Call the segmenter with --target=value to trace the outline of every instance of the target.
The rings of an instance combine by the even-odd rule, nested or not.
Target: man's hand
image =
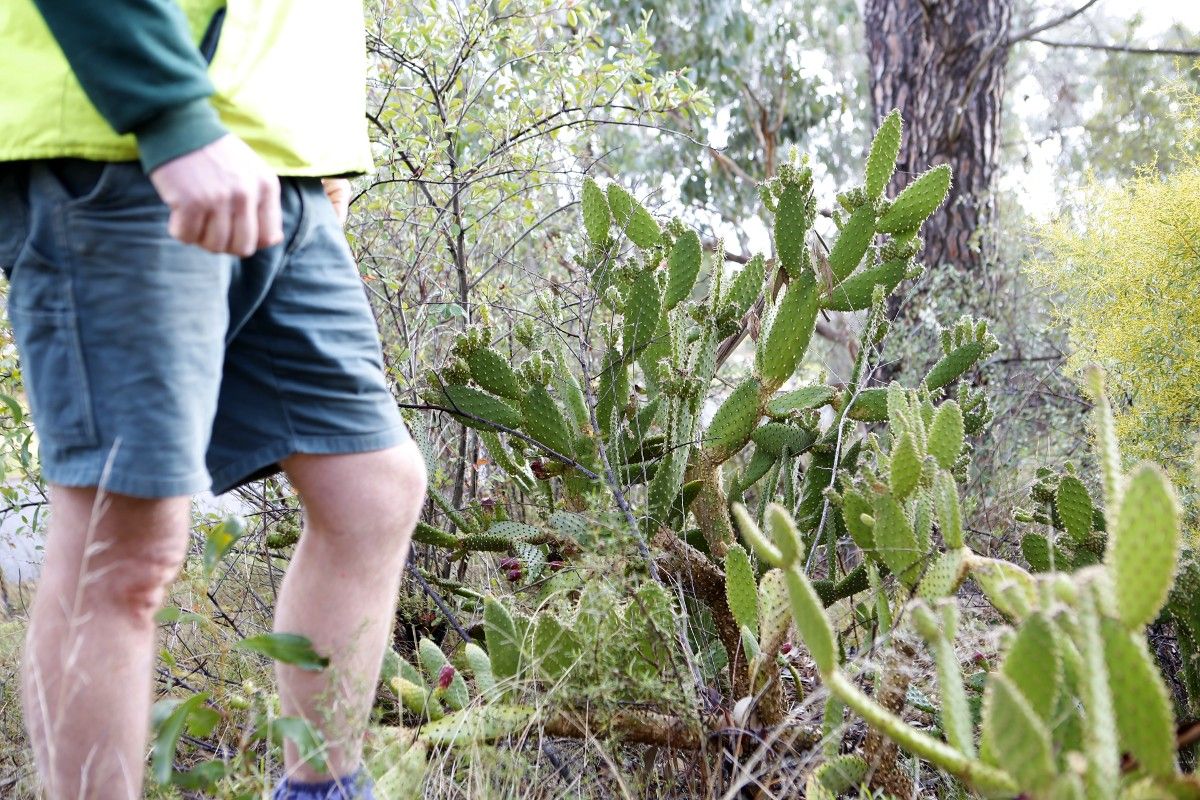
[[[334,207],[339,222],[344,226],[348,217],[348,213],[352,190],[350,181],[343,178],[322,178],[322,184],[326,194]]]
[[[171,209],[168,232],[181,242],[198,245],[210,251],[248,257],[258,250],[279,243],[283,239],[279,180],[263,160],[236,136],[226,135],[206,146],[163,164],[151,172],[149,177],[161,198]]]

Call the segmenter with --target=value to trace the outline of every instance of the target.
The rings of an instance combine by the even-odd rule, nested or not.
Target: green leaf
[[[258,653],[280,662],[308,671],[321,671],[329,665],[329,658],[317,654],[308,638],[297,634],[283,633],[268,633],[244,639],[234,645],[235,649],[245,650]]]
[[[321,733],[306,720],[298,717],[278,717],[260,725],[256,730],[255,737],[262,739],[268,733],[272,742],[281,748],[285,740],[289,740],[296,746],[301,762],[321,772],[328,772],[328,767],[324,755],[326,744]]]
[[[160,783],[168,783],[171,779],[176,748],[179,739],[183,732],[188,718],[192,711],[201,707],[208,697],[207,693],[197,693],[182,701],[172,698],[162,700],[155,704],[153,715],[156,731],[153,743],[151,760],[153,776]]]
[[[242,538],[246,533],[243,523],[239,518],[231,516],[210,529],[206,538],[204,557],[204,568],[206,576],[211,576],[217,566],[236,542]]]

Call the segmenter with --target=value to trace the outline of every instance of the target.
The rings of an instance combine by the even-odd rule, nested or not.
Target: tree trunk
[[[988,257],[987,235],[994,217],[991,183],[995,174],[1009,30],[1013,0],[866,0],[865,18],[873,108],[879,118],[895,107],[902,111],[906,129],[892,189],[893,194],[926,168],[947,162],[953,169],[954,181],[947,203],[927,222],[922,233],[925,243],[922,259],[932,268],[948,263],[962,270],[974,270]]]

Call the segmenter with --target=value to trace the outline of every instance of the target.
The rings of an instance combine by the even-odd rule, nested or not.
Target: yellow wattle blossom
[[[1178,483],[1189,483],[1200,424],[1200,159],[1185,157],[1172,175],[1164,176],[1145,168],[1120,186],[1106,186],[1091,178],[1085,187],[1085,205],[1073,219],[1059,219],[1037,232],[1048,255],[1029,266],[1035,281],[1055,292],[1060,319],[1068,328],[1076,351],[1071,359],[1075,368],[1094,360],[1105,368],[1117,413],[1118,430],[1125,453],[1132,458],[1151,458],[1170,467]],[[1181,141],[1194,136],[1200,112],[1200,96],[1174,93],[1187,119],[1180,121]]]

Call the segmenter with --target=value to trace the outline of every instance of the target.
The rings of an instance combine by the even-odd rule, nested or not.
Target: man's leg
[[[155,614],[187,551],[190,505],[187,496],[153,501],[54,485],[44,564],[32,610],[23,668],[23,709],[38,766],[49,799],[128,800],[141,797],[155,646]]]
[[[413,530],[423,504],[426,482],[423,458],[411,440],[395,448],[352,455],[294,455],[282,463],[299,494],[305,511],[305,527],[278,596],[275,630],[306,635],[319,653],[330,657],[330,667],[317,674],[280,664],[278,674],[282,713],[304,717],[321,730],[330,746],[326,756],[331,772],[325,775],[302,763],[290,743],[285,749],[287,776],[302,782],[325,781],[355,772],[361,756],[361,742],[375,694],[383,654],[392,628],[396,597]]]

